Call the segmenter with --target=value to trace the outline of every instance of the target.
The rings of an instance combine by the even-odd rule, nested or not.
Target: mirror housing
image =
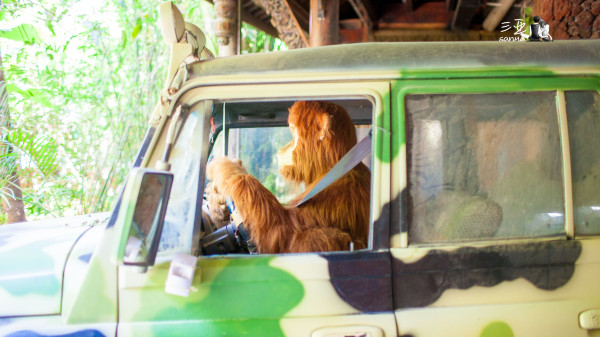
[[[154,264],[164,223],[165,215],[173,180],[173,174],[166,171],[160,171],[141,168],[134,168],[128,177],[122,199],[115,227],[118,238],[116,242],[117,258],[118,263],[146,268]]]

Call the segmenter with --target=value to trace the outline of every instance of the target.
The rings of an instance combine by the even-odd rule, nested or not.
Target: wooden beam
[[[456,6],[456,1],[458,0],[446,0],[446,10],[451,11],[453,11],[454,10]]]
[[[309,31],[310,19],[310,12],[295,0],[287,0],[287,1],[292,12],[302,30]]]
[[[294,16],[300,27],[304,31],[309,31],[309,19],[310,19],[308,10],[299,4],[297,0],[286,0],[286,1],[293,16]],[[243,2],[251,7],[252,5],[257,6],[263,10],[265,10],[266,6],[263,2],[263,0],[244,0]]]
[[[441,22],[434,22],[412,23],[398,22],[396,23],[391,23],[379,24],[379,29],[383,29],[387,30],[392,29],[397,29],[401,30],[406,29],[410,30],[414,29],[419,30],[427,30],[446,29],[448,24]]]
[[[310,0],[310,47],[338,44],[339,42],[339,0]]]
[[[365,4],[364,0],[349,0],[350,3],[357,14],[359,18],[364,25],[372,25],[372,21],[367,8]]]
[[[366,42],[369,40],[369,36],[372,30],[372,23],[371,18],[363,0],[349,0],[349,1],[357,14],[363,26],[363,36],[362,40]]]
[[[482,5],[481,0],[458,0],[453,16],[451,24],[451,30],[464,30],[468,29],[471,23],[474,16],[480,10]]]
[[[485,19],[483,23],[483,28],[487,31],[491,31],[495,30],[498,25],[512,6],[516,0],[500,0],[500,5],[492,9],[492,10]]]
[[[305,34],[298,22],[291,9],[287,0],[263,0],[260,4],[270,16],[270,22],[278,31],[279,38],[285,42],[287,46],[291,49],[307,47],[309,44]]]
[[[377,25],[378,29],[393,28],[399,29],[409,27],[415,28],[420,27],[423,29],[432,29],[431,26],[447,28],[452,19],[452,12],[447,11],[445,2],[425,2],[412,11],[408,11],[405,3],[388,4],[382,8],[382,14],[378,21]]]
[[[445,29],[399,29],[383,30],[379,29],[373,33],[373,40],[377,42],[390,42],[413,41],[469,41],[482,40],[497,41],[502,35],[501,31],[488,32],[481,30],[466,30],[452,31]]]
[[[254,15],[246,8],[242,5],[241,14],[242,20],[253,26],[258,29],[259,29],[272,36],[278,37],[278,31],[271,25],[261,20]]]

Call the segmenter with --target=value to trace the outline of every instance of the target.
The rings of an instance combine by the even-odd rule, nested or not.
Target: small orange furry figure
[[[341,178],[300,206],[294,207],[304,196],[357,142],[355,128],[351,119],[344,108],[332,103],[320,101],[301,101],[295,103],[289,110],[288,123],[294,139],[279,151],[278,157],[285,157],[286,152],[291,159],[290,163],[281,167],[280,171],[284,178],[296,183],[304,183],[307,191],[298,196],[287,205],[280,204],[274,195],[269,191],[255,178],[247,173],[239,161],[234,162],[227,158],[219,158],[212,161],[207,170],[208,178],[212,180],[215,188],[221,193],[230,197],[244,220],[244,225],[250,233],[250,237],[260,253],[310,252],[348,250],[352,241],[355,249],[366,248],[368,237],[370,184],[370,173],[367,167],[361,163]]]

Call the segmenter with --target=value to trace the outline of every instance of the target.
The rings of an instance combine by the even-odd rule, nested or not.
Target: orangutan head
[[[327,173],[357,142],[354,125],[346,110],[337,104],[323,101],[298,101],[289,109],[288,124],[294,139],[277,153],[280,161],[280,171],[284,178],[293,182],[310,184]]]

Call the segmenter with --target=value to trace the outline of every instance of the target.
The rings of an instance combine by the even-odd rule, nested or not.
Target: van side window
[[[571,91],[565,93],[571,157],[573,189],[574,219],[576,234],[600,234],[600,95],[595,91]]]
[[[564,202],[562,182],[561,149],[554,92],[534,92],[530,93],[413,95],[406,96],[407,159],[409,196],[408,201],[409,239],[411,243],[421,243],[501,238],[546,236],[564,233]]]
[[[198,172],[200,165],[201,142],[196,141],[198,129],[201,125],[202,111],[193,110],[186,113],[183,118],[184,121],[171,151],[170,159],[171,171],[174,175],[174,179],[166,212],[165,221],[160,240],[159,252],[190,251],[192,245],[196,198],[198,193],[198,183],[199,179]]]

